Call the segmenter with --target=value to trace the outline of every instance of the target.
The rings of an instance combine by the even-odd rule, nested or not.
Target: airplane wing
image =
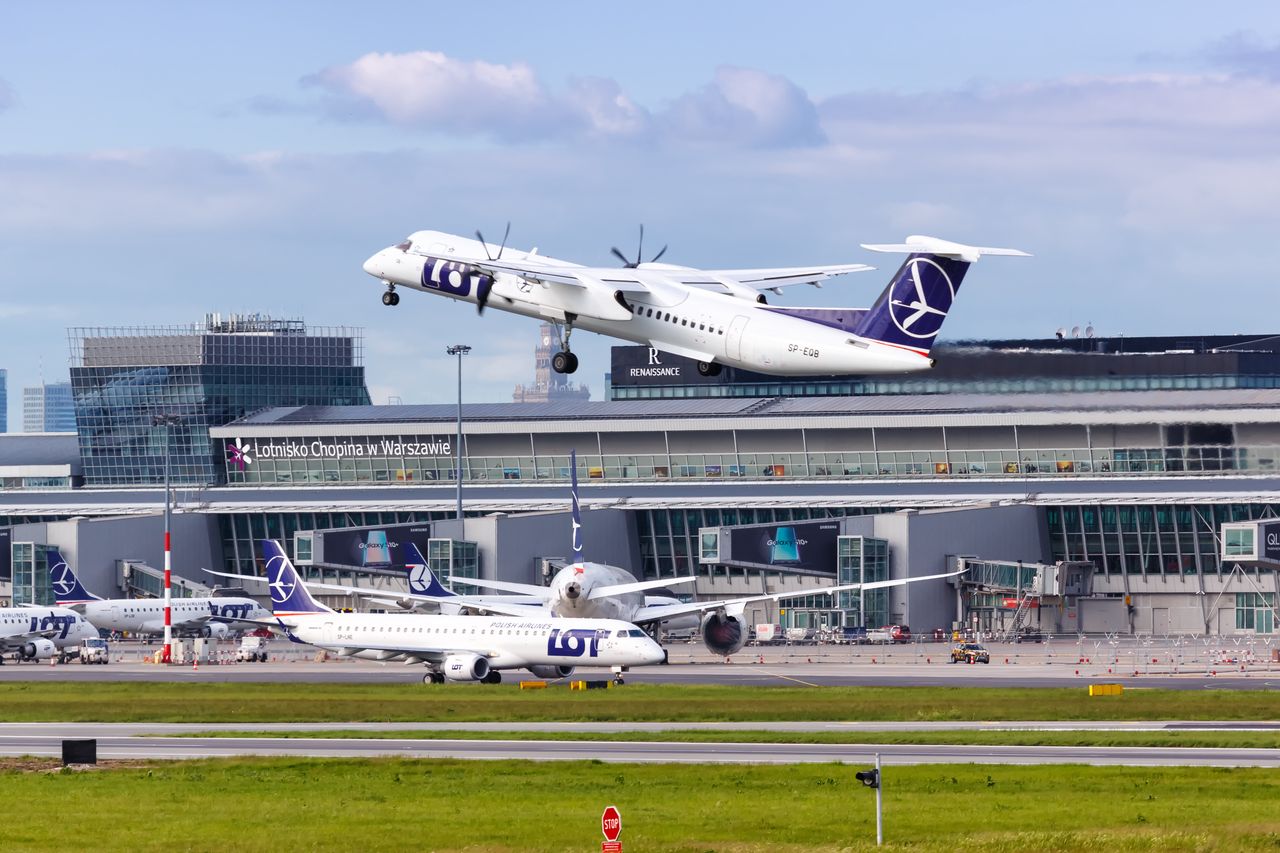
[[[854,272],[871,271],[874,267],[863,264],[847,264],[816,267],[772,268],[721,270],[692,270],[673,273],[674,278],[683,284],[711,289],[729,290],[724,280],[759,290],[780,293],[782,287],[806,284],[820,287],[822,282],[829,278]]]
[[[656,580],[600,587],[592,589],[588,597],[591,600],[652,589],[664,588],[669,586],[695,582],[697,576],[689,576],[680,578]]]
[[[30,631],[20,634],[7,636],[0,638],[0,648],[7,649],[16,649],[33,639],[57,639],[61,633],[60,629],[49,628],[44,630]]]
[[[715,353],[706,352],[660,340],[655,338],[650,340],[650,346],[663,352],[701,362],[712,362],[716,360]]]
[[[910,583],[953,577],[963,572],[952,572],[897,580],[878,581],[861,584],[848,584],[781,593],[767,594],[714,601],[687,603],[683,604],[646,606],[637,612],[631,621],[639,625],[664,621],[681,615],[698,614],[720,609],[741,611],[747,604],[762,601],[776,601],[813,595],[827,594],[861,589],[868,590],[900,586]]]
[[[549,599],[551,588],[546,586],[474,578],[467,578],[450,576],[448,580],[453,583],[457,583],[525,595],[544,601]]]

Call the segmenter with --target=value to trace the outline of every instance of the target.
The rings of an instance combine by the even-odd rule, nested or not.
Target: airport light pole
[[[461,522],[463,518],[462,485],[463,476],[462,467],[462,446],[463,442],[462,427],[462,357],[470,352],[473,347],[463,344],[447,346],[446,354],[457,355],[457,431],[455,452],[456,496],[456,518]]]
[[[172,427],[181,423],[181,418],[172,414],[156,414],[152,416],[153,426],[163,426],[165,431],[164,479],[164,645],[162,655],[162,662],[168,664],[172,662],[171,576],[171,510],[170,505],[171,435]]]

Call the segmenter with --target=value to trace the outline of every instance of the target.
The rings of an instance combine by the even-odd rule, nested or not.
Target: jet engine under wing
[[[777,601],[785,599],[863,589],[868,590],[899,586],[916,582],[953,577],[963,572],[952,572],[897,580],[878,581],[861,584],[849,584],[781,593],[767,594],[731,599],[671,605],[646,606],[638,611],[631,621],[639,625],[663,621],[682,615],[707,612],[712,610],[745,608],[747,604],[762,601]]]

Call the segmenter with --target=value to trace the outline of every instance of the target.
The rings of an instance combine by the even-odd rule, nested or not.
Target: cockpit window
[[[408,252],[412,247],[412,241],[409,239],[407,239],[400,244],[394,247],[404,252]]]
[[[628,631],[624,630],[617,631],[615,636],[619,638],[623,638],[628,636]]]
[[[645,636],[644,630],[632,629],[627,632],[631,637],[636,637],[641,638]]]

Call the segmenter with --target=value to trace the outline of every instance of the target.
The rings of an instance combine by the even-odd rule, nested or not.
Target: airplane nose
[[[367,259],[363,265],[363,270],[369,275],[380,278],[381,276],[381,258],[382,252],[379,252]]]

